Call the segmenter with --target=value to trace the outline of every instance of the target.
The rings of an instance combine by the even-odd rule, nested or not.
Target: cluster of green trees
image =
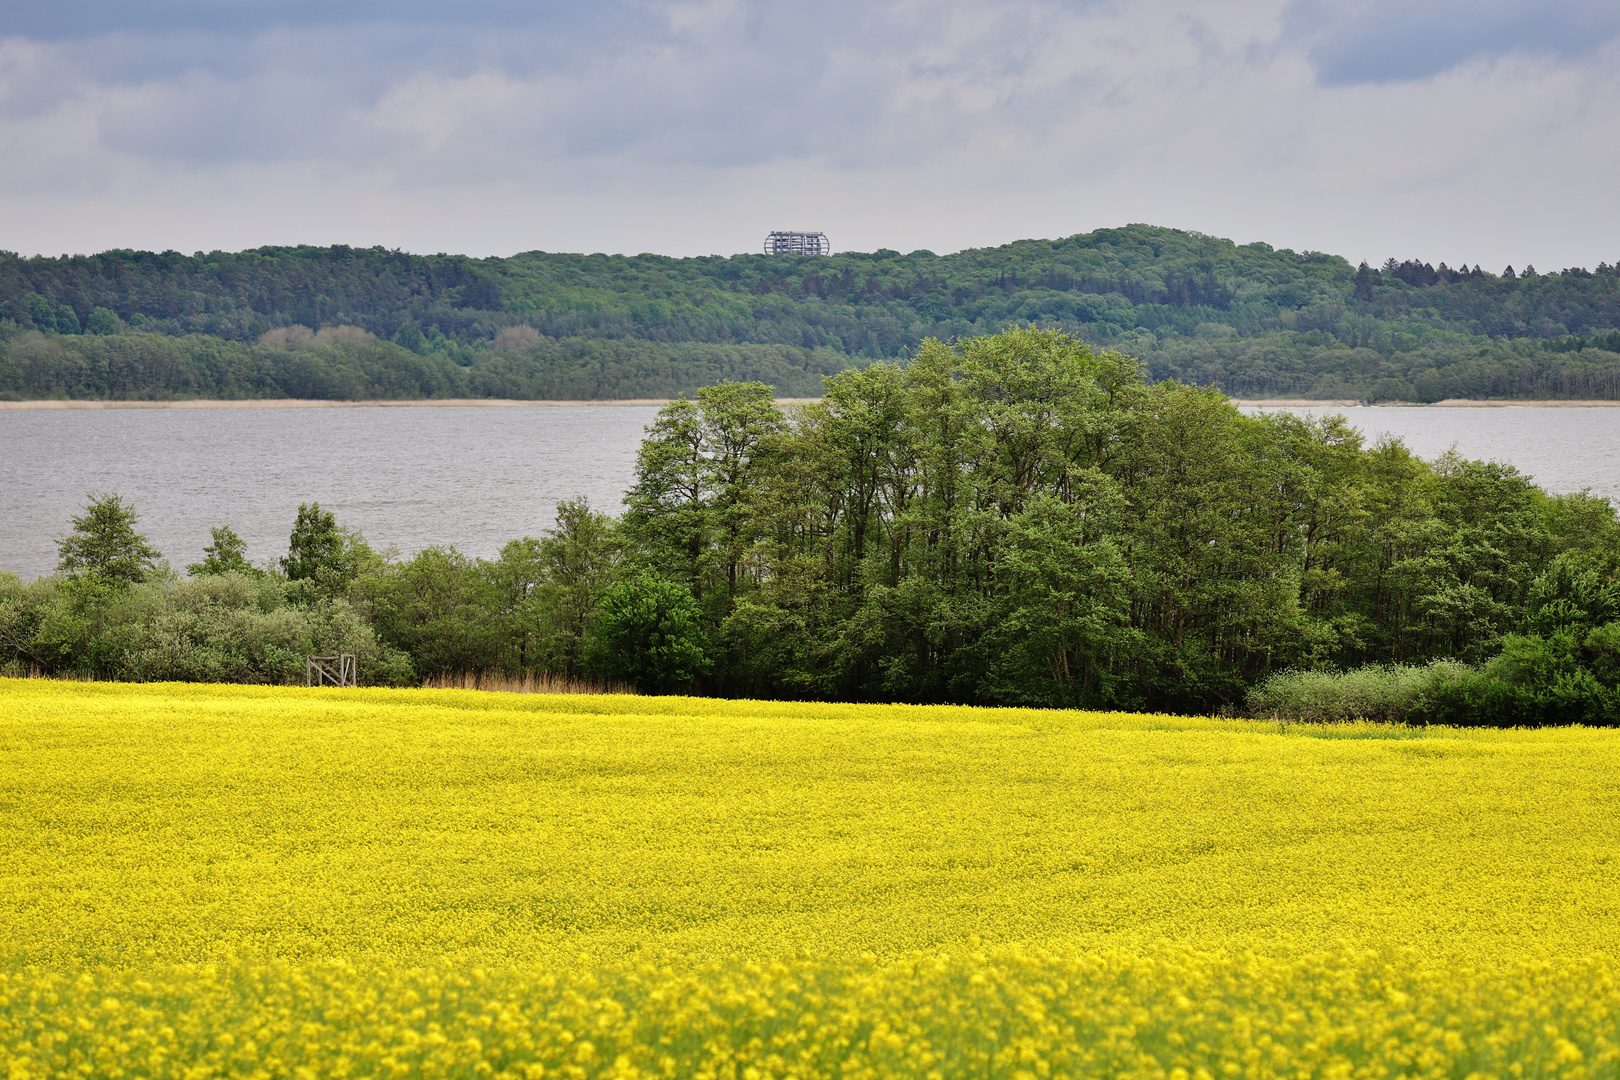
[[[0,254],[0,396],[134,396],[445,396],[451,393],[623,397],[660,396],[726,378],[764,381],[795,397],[822,372],[910,357],[925,339],[959,340],[1033,323],[1139,357],[1155,378],[1202,381],[1236,395],[1425,400],[1471,395],[1613,397],[1620,354],[1620,273],[1614,266],[1496,274],[1413,261],[1356,267],[1336,256],[1246,244],[1170,229],[1135,224],[1052,241],[1031,240],[940,257],[928,251],[689,258],[526,253],[504,259],[409,255],[379,248],[266,248],[240,253],[113,252],[51,259]],[[166,352],[160,375],[119,385],[83,374],[108,353],[78,341],[150,330],[191,343]],[[314,349],[251,350],[266,333],[291,328],[359,327],[374,337],[371,367]],[[230,378],[209,371],[203,353],[232,357]],[[432,376],[402,381],[371,369],[419,368]]]
[[[1478,676],[1444,701],[1447,720],[1612,722],[1620,713],[1620,525],[1606,499],[1545,493],[1510,467],[1449,457],[1424,463],[1396,440],[1367,445],[1340,417],[1245,416],[1217,391],[1145,379],[1138,362],[1057,332],[1025,328],[949,345],[927,341],[905,367],[884,362],[829,378],[821,402],[782,409],[763,383],[721,383],[663,409],[640,448],[635,481],[616,520],[579,503],[564,504],[546,537],[513,541],[493,560],[433,547],[407,559],[384,559],[314,506],[301,511],[287,558],[268,571],[245,567],[223,531],[189,581],[146,581],[148,612],[249,602],[271,610],[353,617],[374,636],[371,678],[406,680],[443,672],[532,671],[719,695],[1210,711],[1243,708],[1251,690],[1278,673],[1452,661]],[[12,581],[0,602],[15,663],[112,671],[112,660],[38,645],[72,635],[43,632],[48,613],[133,601],[80,596],[93,576],[64,549],[62,574],[31,586]],[[154,677],[153,645],[129,646],[117,671]]]
[[[404,684],[415,677],[408,657],[380,642],[366,616],[343,596],[339,585],[376,560],[361,537],[345,532],[317,505],[301,507],[288,558],[269,571],[248,565],[241,540],[227,527],[216,528],[204,562],[188,567],[188,578],[175,576],[138,530],[135,509],[116,495],[92,495],[83,515],[73,518],[71,533],[59,542],[59,574],[29,584],[0,573],[0,674],[65,674],[142,681],[167,680],[288,684],[301,678],[307,654],[355,653],[369,683]]]
[[[153,333],[129,333],[111,337],[70,337],[0,331],[0,400],[57,399],[120,400],[232,399],[397,400],[476,398],[539,400],[587,400],[676,397],[720,381],[764,381],[787,398],[819,395],[822,376],[845,369],[846,359],[830,351],[778,345],[663,344],[612,340],[516,338],[512,343],[490,343],[468,367],[438,354],[421,355],[353,327],[334,327],[296,339],[248,344],[199,334],[175,338]]]

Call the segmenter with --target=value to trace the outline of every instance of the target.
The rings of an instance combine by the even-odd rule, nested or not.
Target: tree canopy
[[[204,550],[203,562],[187,565],[187,573],[193,575],[216,575],[232,572],[251,574],[259,572],[249,564],[246,555],[246,544],[229,525],[211,528],[211,542]]]
[[[136,528],[138,516],[134,507],[117,494],[89,493],[84,513],[72,518],[72,532],[57,541],[60,572],[70,577],[88,577],[127,584],[143,582],[153,570],[161,555]]]

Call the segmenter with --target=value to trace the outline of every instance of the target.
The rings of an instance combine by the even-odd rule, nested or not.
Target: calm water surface
[[[56,562],[55,542],[91,490],[116,492],[135,502],[143,530],[177,569],[200,559],[212,525],[229,524],[247,541],[250,558],[260,563],[283,554],[298,504],[316,499],[379,546],[393,544],[406,555],[427,546],[453,544],[470,555],[493,555],[507,540],[545,530],[559,500],[581,495],[614,514],[632,477],[636,447],[657,409],[632,405],[516,408],[381,408],[23,411],[0,410],[0,567],[28,578],[51,572]],[[1515,465],[1552,491],[1590,490],[1620,503],[1620,408],[1369,408],[1339,409],[1370,438],[1393,433],[1427,459],[1454,447],[1466,457],[1500,460]]]
[[[1358,407],[1291,411],[1342,414],[1371,441],[1384,434],[1398,436],[1420,457],[1431,460],[1454,448],[1465,458],[1500,461],[1515,466],[1549,491],[1564,493],[1588,489],[1620,506],[1620,407],[1514,407],[1492,408]],[[1255,414],[1279,410],[1251,408],[1243,410]]]
[[[552,523],[556,502],[581,495],[614,515],[633,473],[637,444],[657,408],[632,406],[413,408],[141,409],[50,411],[0,410],[0,568],[31,578],[54,570],[55,543],[91,490],[121,493],[137,507],[141,529],[177,569],[200,560],[212,526],[229,523],[246,542],[250,560],[259,563],[284,554],[298,505],[315,499],[378,546],[395,545],[406,555],[427,546],[453,544],[470,555],[494,555],[508,539],[538,534]]]

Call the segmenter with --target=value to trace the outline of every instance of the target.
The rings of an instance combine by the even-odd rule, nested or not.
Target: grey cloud
[[[73,103],[92,103],[98,114],[97,127],[106,148],[147,158],[191,165],[299,159],[333,152],[334,133],[375,105],[393,88],[421,77],[465,77],[481,71],[498,71],[514,78],[574,76],[600,62],[600,56],[634,48],[633,34],[645,34],[649,24],[639,18],[618,24],[616,41],[605,41],[580,24],[496,30],[486,26],[435,27],[394,22],[224,32],[204,29],[117,31],[73,41],[40,41],[15,38],[11,64],[0,53],[0,117],[27,120]]]
[[[815,156],[850,168],[922,160],[988,126],[1039,128],[1076,111],[1075,87],[1090,88],[1083,80],[1071,80],[1060,94],[1020,92],[1018,82],[1029,71],[1051,20],[1082,5],[1015,3],[904,5],[838,0],[817,5],[756,4],[702,32],[680,32],[649,47],[644,57],[634,52],[574,85],[575,99],[556,115],[554,129],[577,154],[609,154],[629,151],[656,161],[727,166]],[[974,32],[965,38],[953,35],[949,17],[963,10],[975,14]],[[965,108],[962,94],[981,90],[996,102],[988,109]],[[932,89],[930,98],[918,102],[909,94],[922,84]]]
[[[555,116],[555,131],[575,154],[591,155],[635,151],[657,160],[728,165],[824,151],[828,140],[851,135],[880,118],[894,76],[878,74],[887,67],[881,52],[904,52],[916,43],[916,28],[886,25],[882,7],[844,0],[814,8],[796,5],[756,5],[738,17],[699,29],[684,29],[618,57],[571,86],[572,101]],[[861,62],[840,64],[840,52],[854,53]]]
[[[1285,16],[1290,39],[1303,44],[1321,85],[1330,86],[1396,82],[1428,78],[1475,60],[1499,58],[1511,54],[1549,54],[1565,61],[1585,56],[1620,35],[1620,5],[1611,0],[1367,0],[1355,5],[1326,0],[1294,0]]]
[[[1051,23],[1097,6],[1089,0],[940,0],[922,5],[831,0],[818,4],[748,0],[736,5],[633,0],[591,5],[307,3],[281,0],[262,5],[147,0],[129,5],[66,4],[50,16],[1,0],[14,26],[34,27],[49,54],[0,88],[0,114],[37,115],[68,100],[102,97],[98,127],[103,146],[121,153],[184,165],[324,159],[353,165],[421,168],[436,156],[453,173],[456,156],[499,142],[499,159],[618,157],[653,163],[724,167],[815,155],[849,165],[917,158],[992,121],[988,111],[963,110],[958,95],[976,89],[998,101],[999,124],[1011,113],[1038,126],[1073,111],[1064,93],[1012,91]],[[367,129],[391,92],[414,85],[482,76],[506,80],[510,94],[459,106],[449,136],[431,138],[409,130]],[[929,101],[896,101],[919,82],[934,87]],[[966,14],[974,32],[953,35],[952,20]]]
[[[330,155],[337,132],[325,109],[345,89],[328,81],[300,78],[298,73],[278,69],[249,82],[231,82],[212,74],[198,73],[156,87],[133,101],[113,104],[100,113],[98,128],[102,145],[119,152],[184,165],[230,162],[261,163]]]
[[[530,28],[539,26],[565,30],[607,25],[626,16],[628,4],[606,0],[600,3],[575,0],[313,0],[54,0],[0,0],[0,25],[8,35],[51,41],[83,40],[111,33],[157,34],[179,32],[253,34],[276,28],[299,28],[377,23],[460,28]]]

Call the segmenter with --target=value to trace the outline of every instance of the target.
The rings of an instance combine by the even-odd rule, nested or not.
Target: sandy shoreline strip
[[[1364,405],[1364,401],[1347,399],[1318,400],[1304,399],[1231,399],[1233,404],[1240,407],[1310,408],[1334,408],[1357,407]]]
[[[546,400],[484,399],[439,399],[350,401],[295,399],[243,399],[239,400],[186,400],[164,401],[116,400],[54,400],[0,401],[0,410],[186,409],[360,408],[423,407],[500,407],[665,406],[673,399]],[[776,398],[778,404],[798,404],[819,401],[819,398]]]
[[[1427,408],[1502,408],[1523,407],[1546,408],[1620,407],[1620,400],[1591,400],[1581,399],[1559,400],[1503,400],[1446,399],[1428,404],[1393,401],[1379,403],[1378,407]],[[1310,408],[1344,408],[1369,407],[1366,401],[1345,399],[1323,400],[1299,399],[1232,399],[1234,404],[1240,407]]]
[[[494,408],[531,407],[627,406],[662,407],[673,399],[536,400],[498,399],[439,399],[347,401],[299,399],[182,400],[164,401],[134,400],[51,400],[0,401],[0,410],[189,409],[363,408],[464,407]],[[1384,402],[1380,407],[1443,408],[1500,408],[1523,407],[1550,408],[1620,407],[1620,400],[1493,400],[1447,399],[1432,403]],[[1305,409],[1366,407],[1365,401],[1349,399],[1289,399],[1232,399],[1233,404],[1242,407]],[[778,405],[814,403],[821,398],[775,398]]]

